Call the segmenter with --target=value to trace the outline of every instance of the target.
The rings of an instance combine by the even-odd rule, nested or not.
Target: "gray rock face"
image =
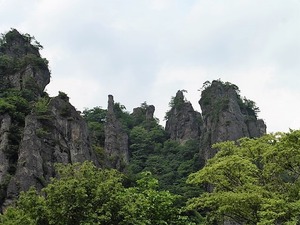
[[[5,77],[7,82],[11,85],[9,86],[18,90],[23,90],[29,88],[26,86],[34,86],[33,88],[36,93],[36,94],[40,95],[42,93],[46,86],[50,81],[50,74],[49,70],[45,69],[37,68],[29,64],[23,69],[13,74],[9,75]]]
[[[118,170],[123,171],[125,167],[129,162],[128,139],[127,133],[123,130],[121,122],[118,119],[114,110],[114,100],[112,95],[108,95],[108,110],[106,119],[105,130],[105,151],[107,155],[107,163],[109,167],[114,168]]]
[[[184,96],[182,91],[178,91],[176,95],[173,100],[173,105],[169,112],[167,112],[167,117],[166,125],[165,129],[168,134],[172,140],[177,140],[183,142],[190,139],[199,139],[201,134],[202,118],[200,113],[195,111],[192,106],[190,102],[184,100]]]
[[[38,47],[32,46],[31,41],[32,37],[29,37],[29,35],[23,35],[19,33],[16,29],[12,29],[12,30],[8,32],[5,36],[5,41],[4,45],[0,48],[0,52],[5,54],[11,57],[15,57],[19,58],[25,55],[32,54],[40,57],[39,51]]]
[[[146,119],[146,121],[149,121],[154,119],[153,115],[154,117],[155,107],[153,105],[149,105],[146,109],[146,115],[145,113]]]
[[[64,100],[57,97],[51,99],[48,106],[50,113],[43,117],[33,114],[26,117],[23,135],[20,145],[16,172],[8,184],[6,201],[4,207],[9,204],[17,197],[20,191],[27,191],[32,185],[39,189],[43,187],[49,182],[50,178],[55,176],[54,163],[71,163],[82,162],[86,160],[92,161],[98,166],[98,162],[96,156],[91,149],[88,133],[87,126],[85,122],[72,105]]]
[[[258,120],[255,114],[251,109],[245,110],[245,106],[238,94],[238,90],[236,86],[229,83],[224,83],[220,81],[213,81],[210,86],[203,91],[199,102],[202,110],[202,114],[204,122],[204,127],[203,134],[201,137],[201,151],[204,161],[212,157],[216,154],[215,150],[211,149],[211,145],[218,142],[230,140],[236,140],[242,137],[259,137],[266,133],[266,126],[263,120]]]
[[[131,115],[133,119],[133,122],[134,126],[140,125],[143,124],[145,128],[150,128],[151,126],[151,122],[155,121],[154,115],[155,109],[156,108],[152,105],[148,105],[145,103],[143,103],[141,107],[134,108],[132,113]]]
[[[8,174],[7,173],[9,165],[9,163],[7,157],[5,156],[5,152],[8,147],[9,143],[9,130],[11,126],[11,118],[8,114],[4,114],[6,115],[0,116],[0,124],[1,122],[0,129],[0,183],[3,183],[5,179],[5,178]]]
[[[47,65],[47,61],[44,59],[42,59],[39,53],[39,48],[31,44],[31,38],[21,34],[16,30],[12,30],[5,35],[5,42],[0,48],[0,55],[3,62],[0,67],[0,90],[2,89],[13,88],[18,90],[29,89],[34,92],[39,97],[43,91],[45,87],[50,81],[50,72]]]
[[[20,191],[27,191],[32,185],[39,189],[43,188],[55,174],[54,163],[70,163],[83,162],[87,160],[92,161],[99,167],[97,158],[91,147],[87,125],[85,121],[68,101],[68,97],[64,94],[54,98],[40,98],[43,92],[45,87],[50,81],[50,74],[46,60],[41,58],[39,52],[39,47],[32,45],[30,36],[22,35],[17,30],[12,30],[5,35],[5,43],[0,46],[0,94],[4,93],[11,88],[21,91],[17,93],[29,93],[30,98],[24,105],[30,107],[30,111],[26,108],[26,112],[15,112],[2,107],[0,117],[0,211],[16,199]],[[44,99],[46,100],[45,111],[40,111],[34,108],[37,102]],[[19,113],[25,117],[15,117]]]

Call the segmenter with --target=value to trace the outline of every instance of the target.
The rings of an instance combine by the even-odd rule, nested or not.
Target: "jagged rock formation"
[[[155,107],[154,105],[147,105],[147,103],[145,102],[143,103],[142,103],[140,107],[138,107],[134,108],[132,113],[129,115],[132,117],[133,121],[133,126],[142,126],[149,131],[157,121],[156,120],[154,117]]]
[[[155,106],[151,105],[148,105],[144,104],[144,106],[135,108],[133,110],[132,116],[135,120],[135,124],[138,124],[145,120],[146,121],[150,121],[154,119]]]
[[[203,135],[201,137],[201,157],[205,161],[215,155],[215,150],[211,149],[211,145],[218,142],[230,140],[236,140],[242,137],[259,137],[266,133],[266,126],[263,120],[257,119],[256,112],[257,108],[254,102],[240,97],[238,87],[228,82],[224,83],[221,81],[214,81],[208,85],[202,93],[199,102],[200,106],[201,106],[204,125]]]
[[[154,119],[154,117],[155,107],[153,105],[149,105],[146,109],[145,118],[146,116],[146,121],[150,121]]]
[[[4,44],[1,45],[0,50],[0,55],[1,59],[0,66],[0,90],[10,88],[14,88],[18,90],[29,89],[39,96],[43,92],[45,87],[50,81],[50,72],[48,68],[48,61],[40,57],[39,50],[39,46],[35,46],[31,44],[32,38],[28,34],[27,36],[20,34],[17,30],[13,29],[5,35],[3,40]]]
[[[8,184],[7,191],[6,204],[17,197],[18,193],[23,190],[28,190],[32,185],[39,189],[43,188],[50,180],[50,178],[55,176],[54,163],[71,163],[82,162],[86,160],[93,161],[97,166],[97,157],[91,149],[89,140],[87,126],[85,122],[70,103],[60,97],[56,97],[49,100],[47,115],[32,114],[27,116],[25,120],[25,125],[22,139],[20,143],[18,159],[16,167],[16,173]]]
[[[0,48],[0,93],[1,97],[0,108],[0,210],[8,205],[18,196],[19,192],[28,190],[30,186],[34,186],[38,189],[44,187],[55,174],[54,163],[69,163],[82,162],[86,160],[92,161],[98,166],[98,161],[96,156],[91,147],[86,123],[73,106],[69,103],[67,95],[61,92],[58,97],[50,98],[44,93],[44,89],[50,80],[50,74],[46,60],[41,58],[37,46],[32,45],[30,36],[20,34],[17,30],[12,30],[5,35]]]
[[[212,83],[206,82],[199,101],[202,112],[202,115],[194,110],[190,102],[186,101],[182,91],[178,91],[176,95],[172,100],[170,104],[171,108],[167,113],[167,120],[165,130],[169,135],[170,139],[182,142],[192,139],[200,139],[200,156],[201,168],[208,159],[213,157],[216,153],[216,151],[210,147],[215,143],[230,140],[236,140],[242,137],[251,137],[249,138],[260,137],[266,133],[266,126],[263,120],[257,118],[257,113],[258,109],[253,101],[246,99],[242,99],[239,94],[239,91],[237,86],[228,82],[225,83],[221,81],[213,81]]]
[[[92,149],[86,123],[76,110],[69,102],[66,94],[60,93],[58,97],[49,98],[43,90],[50,80],[50,73],[48,67],[47,60],[41,58],[39,52],[40,44],[31,45],[33,38],[28,35],[23,35],[15,30],[10,30],[0,42],[0,206],[0,210],[12,202],[18,195],[20,191],[28,190],[31,185],[39,189],[43,188],[55,174],[54,163],[74,163],[89,160],[100,166],[96,155]],[[105,125],[104,132],[105,137],[103,161],[105,166],[124,171],[129,162],[129,142],[128,133],[135,128],[135,135],[139,137],[134,145],[137,149],[131,149],[139,159],[141,169],[143,169],[148,156],[152,153],[152,160],[156,163],[155,151],[163,150],[166,139],[166,131],[170,139],[180,141],[181,147],[193,138],[193,152],[183,148],[183,152],[179,151],[179,154],[186,154],[181,160],[192,160],[197,164],[205,165],[206,160],[214,156],[216,152],[210,146],[217,142],[229,140],[236,140],[242,137],[258,137],[266,133],[266,126],[262,120],[257,119],[257,109],[252,101],[241,98],[235,85],[214,80],[212,83],[206,83],[199,102],[202,110],[202,114],[194,110],[190,102],[186,101],[182,90],[178,92],[171,102],[171,108],[167,113],[167,120],[165,131],[159,126],[157,121],[153,116],[155,109],[153,105],[142,104],[142,106],[134,109],[132,114],[127,118],[119,118],[124,115],[119,105],[114,103],[113,95],[108,95],[108,106],[106,118],[101,121],[101,126]],[[100,148],[102,152],[104,138],[102,133],[101,144]],[[191,171],[185,169],[183,164],[180,172]],[[176,173],[172,170],[162,170],[170,172],[169,176]],[[195,169],[201,168],[196,164]],[[129,117],[129,124],[125,124]]]
[[[171,104],[171,109],[167,113],[167,118],[166,125],[165,129],[171,139],[181,141],[181,142],[192,139],[199,139],[201,134],[202,124],[202,118],[200,113],[194,110],[192,104],[184,99],[184,95],[182,91],[179,90],[176,94],[176,96],[172,99]]]
[[[108,104],[106,121],[105,126],[105,149],[107,160],[108,166],[122,171],[129,162],[128,139],[128,135],[124,130],[121,123],[117,117],[115,110],[115,106],[113,96],[109,94],[108,99]]]

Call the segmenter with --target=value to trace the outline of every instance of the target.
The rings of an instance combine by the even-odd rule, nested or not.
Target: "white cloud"
[[[202,87],[203,83],[211,77],[208,71],[203,68],[199,67],[191,67],[169,66],[164,66],[156,75],[155,83],[153,83],[152,90],[150,95],[154,105],[156,106],[156,116],[160,118],[162,123],[165,113],[168,109],[168,103],[170,102],[171,96],[175,96],[176,92],[179,90],[187,90],[187,93],[185,93],[187,100],[191,102],[195,110],[200,111],[200,107],[198,101],[200,98],[200,93],[198,90]]]
[[[172,0],[151,0],[148,2],[152,5],[151,9],[152,8],[156,10],[162,10],[167,8],[172,4]]]
[[[51,84],[47,87],[48,91],[54,94],[59,90],[65,91],[71,98],[71,102],[78,108],[100,106],[106,107],[108,94],[114,94],[115,100],[123,104],[130,110],[145,101],[156,106],[156,115],[162,118],[168,107],[168,102],[178,89],[187,89],[186,98],[192,102],[195,109],[199,110],[198,101],[201,93],[197,91],[206,80],[220,79],[237,84],[245,96],[255,101],[261,109],[260,116],[266,120],[270,131],[283,130],[297,126],[300,109],[295,102],[299,99],[300,69],[299,61],[300,39],[300,6],[299,1],[291,0],[282,1],[278,0],[245,0],[211,1],[207,0],[191,1],[161,0],[137,0],[121,1],[67,0],[63,1],[31,0],[26,1],[14,0],[0,0],[0,32],[4,32],[13,27],[35,36],[45,48],[41,54],[49,59],[52,72]]]

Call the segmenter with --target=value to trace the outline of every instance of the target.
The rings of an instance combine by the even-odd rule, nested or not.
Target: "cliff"
[[[31,44],[34,38],[28,35],[24,35],[20,34],[17,30],[13,29],[6,34],[1,42],[3,43],[0,48],[0,90],[5,90],[11,88],[19,90],[28,90],[32,92],[35,96],[40,96],[44,90],[45,86],[50,82],[50,72],[48,68],[48,61],[40,56],[39,49],[43,47],[40,45],[35,45]]]
[[[190,102],[186,101],[182,91],[178,91],[170,104],[171,108],[167,113],[166,117],[167,119],[165,128],[171,140],[176,140],[182,142],[193,139],[199,139],[199,154],[201,166],[204,166],[205,162],[216,154],[215,150],[210,147],[215,143],[230,140],[237,140],[242,137],[248,137],[253,138],[263,136],[266,132],[266,126],[263,120],[257,118],[257,112],[259,111],[254,102],[239,95],[239,90],[237,86],[228,82],[223,82],[219,80],[217,80],[210,82],[205,82],[199,103],[201,108],[202,113],[196,112],[193,108]]]
[[[61,91],[57,97],[50,98],[43,90],[50,81],[50,73],[47,60],[42,58],[39,52],[41,45],[30,36],[21,34],[15,30],[11,30],[0,40],[0,208],[6,207],[19,195],[20,191],[26,191],[32,186],[40,189],[48,183],[51,177],[56,177],[55,163],[69,163],[82,162],[86,160],[92,161],[98,166],[113,168],[134,174],[145,170],[149,170],[161,177],[165,187],[172,188],[181,194],[185,187],[185,178],[191,173],[196,171],[204,165],[208,159],[214,156],[217,152],[211,146],[215,143],[228,140],[236,140],[242,137],[258,138],[267,132],[265,122],[257,118],[258,108],[253,101],[240,96],[238,87],[233,84],[219,80],[205,83],[199,102],[201,109],[201,113],[194,110],[192,104],[184,98],[184,91],[178,91],[171,101],[169,110],[166,115],[166,129],[159,125],[158,121],[154,116],[155,106],[144,103],[133,110],[132,114],[125,112],[123,106],[115,102],[112,95],[108,95],[108,106],[106,111],[98,107],[93,110],[87,110],[82,117],[70,103],[67,95]],[[88,135],[91,130],[92,136]]]
[[[257,118],[257,113],[259,110],[253,101],[243,98],[239,94],[239,90],[237,86],[228,82],[225,83],[218,80],[216,80],[211,83],[206,83],[206,88],[202,91],[199,103],[201,107],[204,124],[203,125],[203,134],[200,139],[200,155],[204,161],[214,156],[216,152],[211,148],[212,144],[223,141],[232,140],[236,140],[242,137],[248,137],[253,138],[263,136],[266,132],[266,126],[263,120]]]
[[[1,97],[0,102],[0,208],[5,207],[13,201],[21,191],[27,191],[29,187],[34,186],[39,190],[49,182],[50,178],[56,175],[54,167],[55,163],[69,163],[82,162],[86,160],[92,161],[98,166],[98,160],[90,145],[90,140],[86,123],[73,106],[69,103],[67,95],[61,92],[58,97],[50,98],[44,91],[45,86],[50,82],[50,74],[46,60],[41,58],[39,52],[39,46],[33,46],[31,36],[20,34],[17,30],[12,30],[5,35],[0,48],[0,93]]]

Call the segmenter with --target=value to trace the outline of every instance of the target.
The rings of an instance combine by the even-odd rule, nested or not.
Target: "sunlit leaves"
[[[224,142],[212,146],[220,150],[215,157],[211,159],[203,169],[189,176],[188,182],[202,186],[206,185],[211,191],[189,201],[188,209],[197,209],[207,215],[207,223],[225,220],[233,220],[238,223],[255,224],[298,224],[294,221],[299,221],[300,207],[299,203],[300,199],[299,191],[300,187],[300,131],[290,131],[292,132],[266,135],[257,139],[242,138],[236,142]]]
[[[158,191],[158,182],[149,171],[141,174],[136,186],[126,187],[123,185],[124,177],[121,173],[115,170],[104,170],[96,168],[91,162],[86,162],[82,164],[66,165],[57,165],[57,171],[60,179],[54,178],[48,186],[42,190],[42,195],[37,194],[34,189],[21,194],[16,206],[7,209],[6,213],[0,217],[1,224],[9,225],[13,224],[40,225],[89,225],[95,224],[128,225],[138,224],[142,225],[177,224],[193,224],[188,222],[188,218],[180,215],[180,210],[173,205],[177,197],[167,191]]]

